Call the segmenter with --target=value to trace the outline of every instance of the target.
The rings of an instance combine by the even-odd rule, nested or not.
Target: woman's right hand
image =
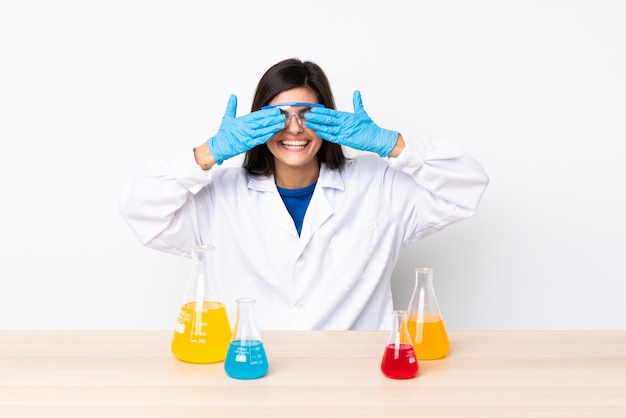
[[[236,116],[237,102],[237,97],[231,94],[219,130],[215,136],[207,140],[207,145],[217,164],[221,164],[225,160],[248,151],[253,148],[268,141],[274,134],[284,128],[285,116],[276,108],[256,111],[237,118]]]

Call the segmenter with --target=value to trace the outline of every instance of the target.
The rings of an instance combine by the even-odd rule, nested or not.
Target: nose
[[[285,127],[289,133],[299,133],[303,131],[303,122],[299,115],[297,113],[293,113],[293,114],[287,116],[287,118],[285,121]]]

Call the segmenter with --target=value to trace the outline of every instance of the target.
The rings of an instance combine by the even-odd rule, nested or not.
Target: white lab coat
[[[489,180],[480,164],[449,143],[430,139],[410,140],[405,137],[406,147],[398,158],[384,159],[369,153],[357,156],[339,170],[331,170],[322,164],[318,181],[304,219],[300,237],[276,188],[273,177],[253,178],[241,167],[215,166],[207,171],[201,170],[190,152],[182,159],[157,163],[143,168],[131,182],[120,203],[121,214],[144,245],[173,254],[188,256],[194,244],[210,244],[215,246],[213,262],[220,292],[231,318],[235,318],[235,298],[253,296],[256,300],[256,317],[260,329],[389,329],[393,309],[390,279],[402,248],[406,245],[474,213]]]

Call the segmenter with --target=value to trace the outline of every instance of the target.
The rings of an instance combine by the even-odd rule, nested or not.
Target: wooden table
[[[527,331],[449,332],[452,348],[448,358],[421,362],[418,376],[410,381],[384,378],[379,367],[388,333],[383,331],[266,331],[262,335],[271,370],[265,377],[255,380],[234,380],[225,375],[223,363],[203,365],[189,364],[176,360],[170,353],[171,331],[0,331],[0,418],[39,417],[86,418],[109,417],[292,417],[548,417],[626,417],[626,331]]]

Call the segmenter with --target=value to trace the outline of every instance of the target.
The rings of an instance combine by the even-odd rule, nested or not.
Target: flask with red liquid
[[[393,323],[393,327],[386,344],[381,363],[381,371],[387,377],[397,379],[407,379],[415,377],[418,372],[418,362],[407,327],[407,312],[403,310],[396,310],[392,312]]]
[[[430,360],[445,357],[448,353],[450,348],[450,344],[444,323],[434,291],[433,280],[433,269],[429,268],[419,268],[415,270],[416,272],[416,281],[414,290],[408,308],[408,331],[414,347],[418,360]]]

